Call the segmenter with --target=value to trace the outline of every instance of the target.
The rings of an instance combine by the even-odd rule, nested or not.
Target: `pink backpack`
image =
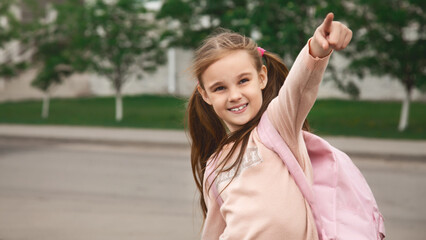
[[[380,240],[384,238],[385,234],[383,215],[379,212],[378,207],[372,192],[360,171],[346,154],[335,148],[323,139],[311,133],[303,131],[303,135],[311,162],[313,168],[314,182],[312,188],[309,184],[298,162],[282,138],[273,126],[265,112],[258,126],[258,134],[263,144],[270,149],[277,153],[286,165],[288,169],[305,198],[310,204],[315,220],[320,240],[342,239],[347,240]],[[216,184],[213,184],[211,189],[216,197],[221,206],[223,202],[216,188]],[[209,174],[214,170],[212,165],[205,170],[209,177],[208,181],[211,183],[214,178],[213,174]]]

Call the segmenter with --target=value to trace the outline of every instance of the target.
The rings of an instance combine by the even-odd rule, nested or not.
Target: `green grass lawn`
[[[143,96],[128,96],[123,98],[124,112],[123,120],[119,123],[115,122],[115,99],[111,97],[85,98],[75,99],[52,99],[50,105],[50,112],[47,120],[41,118],[41,101],[29,101],[0,103],[0,123],[72,125],[149,128],[183,129],[186,99],[166,96],[141,95]],[[315,133],[322,135],[339,135],[390,138],[426,139],[426,103],[415,102],[411,104],[409,127],[404,133],[398,133],[397,128],[401,106],[400,102],[379,102],[335,100],[318,100],[308,117],[311,127]]]
[[[172,97],[144,95],[142,96],[131,96],[123,98],[123,120],[118,123],[115,120],[115,98],[111,97],[86,98],[74,99],[51,99],[50,104],[49,119],[41,119],[42,101],[36,101],[10,102],[0,104],[0,123],[46,124],[65,125],[104,126],[117,127],[159,128],[178,129],[182,129],[186,100]]]
[[[397,129],[400,116],[401,107],[402,103],[398,102],[389,102],[330,100],[318,100],[315,104],[308,117],[309,122],[313,131],[321,135],[363,136],[364,137],[391,138],[426,139],[426,103],[415,102],[410,105],[409,122],[408,128],[401,134]]]

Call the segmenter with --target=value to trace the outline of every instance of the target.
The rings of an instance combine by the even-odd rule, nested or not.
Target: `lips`
[[[228,110],[232,112],[237,113],[244,111],[248,105],[248,103],[244,104],[238,105],[228,109]]]

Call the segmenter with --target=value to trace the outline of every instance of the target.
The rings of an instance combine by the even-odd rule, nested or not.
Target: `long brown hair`
[[[187,127],[189,131],[192,142],[191,149],[191,163],[193,175],[200,194],[200,203],[205,219],[207,212],[207,208],[204,200],[203,187],[203,181],[207,163],[210,158],[216,158],[226,144],[232,143],[232,147],[230,151],[224,158],[222,164],[218,164],[214,172],[217,172],[216,178],[220,173],[228,171],[236,166],[238,172],[246,149],[251,131],[257,126],[263,113],[264,113],[272,99],[276,97],[288,74],[288,69],[280,58],[276,55],[267,51],[261,57],[257,49],[257,44],[251,39],[236,33],[231,32],[227,30],[221,30],[222,32],[212,35],[205,40],[195,53],[192,69],[200,87],[204,89],[202,75],[209,66],[231,52],[237,50],[245,50],[251,57],[257,72],[260,72],[262,65],[266,66],[268,79],[266,87],[262,91],[263,103],[257,115],[242,127],[234,132],[228,133],[225,126],[220,118],[216,114],[212,107],[204,101],[201,95],[195,87],[188,104],[187,111]],[[230,167],[225,167],[239,145],[241,147],[237,159]],[[309,128],[306,119],[303,127],[306,131]]]

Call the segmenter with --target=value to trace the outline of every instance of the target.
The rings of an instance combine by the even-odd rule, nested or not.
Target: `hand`
[[[310,52],[312,56],[317,57],[323,57],[329,54],[333,48],[336,51],[344,49],[349,43],[352,37],[352,31],[348,27],[341,23],[337,21],[333,21],[334,17],[334,13],[329,13],[326,17],[323,22],[316,30],[313,36],[310,46]]]

